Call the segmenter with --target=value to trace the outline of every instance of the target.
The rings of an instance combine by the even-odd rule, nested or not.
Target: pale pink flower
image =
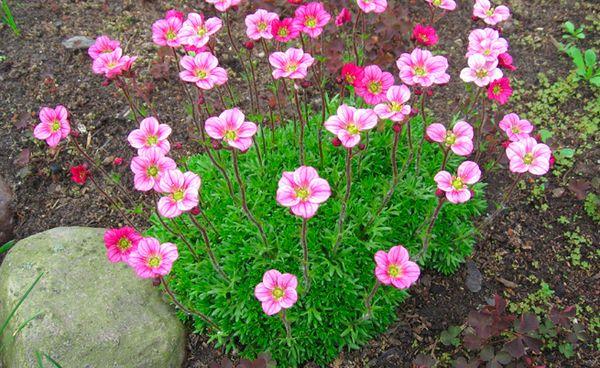
[[[471,125],[464,121],[458,121],[454,126],[452,130],[447,130],[442,124],[436,123],[429,125],[426,130],[427,137],[433,141],[437,142],[444,146],[447,149],[451,149],[456,154],[460,156],[468,156],[473,150],[473,129]]]
[[[506,150],[506,154],[510,162],[509,167],[511,172],[518,173],[523,173],[528,172],[534,175],[543,175],[549,171],[551,155],[552,155],[550,148],[546,144],[538,143],[534,138],[528,137],[516,142],[510,143]]]
[[[375,105],[386,100],[386,94],[389,89],[394,83],[394,78],[391,73],[382,71],[377,65],[370,65],[363,68],[363,76],[361,81],[355,87],[355,93],[364,99],[367,104]]]
[[[361,136],[360,132],[371,129],[377,125],[377,116],[373,110],[369,109],[359,109],[343,104],[337,110],[337,115],[332,115],[324,124],[327,130],[337,136],[341,141],[343,146],[347,148],[351,148],[355,146],[360,142]]]
[[[145,237],[140,240],[136,250],[129,255],[128,263],[135,271],[140,278],[157,278],[165,276],[169,274],[175,261],[179,256],[177,248],[173,243],[165,243],[161,244],[157,239],[150,237]]]
[[[176,169],[177,166],[174,160],[165,156],[158,150],[150,150],[143,155],[134,157],[131,162],[130,167],[134,175],[134,188],[140,191],[148,191],[154,189],[156,192],[160,190],[158,185],[165,172]]]
[[[246,33],[249,38],[253,40],[266,39],[272,39],[273,37],[271,30],[272,30],[272,22],[279,19],[278,13],[269,12],[263,9],[258,9],[254,14],[250,14],[246,16],[245,21],[246,27]]]
[[[452,11],[456,9],[456,2],[452,0],[425,0],[432,6],[449,11]]]
[[[408,251],[403,246],[399,245],[391,248],[389,252],[381,251],[377,251],[374,256],[376,264],[375,275],[380,282],[385,285],[389,285],[402,290],[407,289],[417,281],[420,275],[420,267],[414,262],[410,261],[410,257]]]
[[[206,120],[205,126],[206,132],[211,138],[225,141],[229,146],[245,151],[249,149],[253,142],[252,137],[257,133],[257,125],[251,122],[245,121],[245,115],[237,107],[223,112],[222,112],[219,117],[212,117]]]
[[[504,116],[502,120],[499,122],[499,126],[507,135],[510,141],[516,142],[529,137],[529,134],[533,131],[534,127],[528,120],[522,119],[515,113],[511,113]]]
[[[483,29],[477,29],[472,31],[469,36],[468,50],[465,57],[469,57],[476,54],[480,54],[485,57],[487,61],[493,61],[508,50],[508,43],[505,39],[500,37],[499,32],[491,28],[487,28]]]
[[[215,85],[220,86],[227,82],[228,78],[227,72],[224,68],[218,67],[218,60],[215,56],[208,52],[200,52],[193,57],[191,56],[185,56],[181,59],[180,64],[184,70],[179,73],[181,79],[187,82],[195,83],[198,88],[205,90],[209,90],[215,87]]]
[[[301,79],[306,78],[308,72],[308,68],[313,65],[314,59],[310,54],[306,53],[301,49],[291,48],[284,52],[274,52],[269,57],[269,61],[274,69],[272,74],[275,79],[285,78],[296,79]]]
[[[458,168],[456,175],[452,175],[446,171],[441,171],[436,174],[434,178],[438,188],[439,189],[446,193],[446,198],[452,203],[456,204],[468,201],[472,196],[471,190],[469,189],[469,185],[472,185],[479,181],[481,177],[481,172],[477,164],[471,161],[464,161]]]
[[[205,20],[203,14],[189,13],[187,19],[183,24],[181,29],[179,32],[179,37],[182,44],[199,48],[204,47],[209,41],[211,36],[220,30],[222,26],[222,20],[216,17],[213,17]]]
[[[331,190],[327,181],[319,177],[317,172],[313,167],[305,166],[301,166],[293,172],[284,172],[278,184],[276,199],[280,205],[291,208],[292,213],[303,218],[308,219],[314,216],[319,206],[325,202],[331,195]]]
[[[45,140],[50,147],[56,147],[60,141],[68,136],[71,130],[68,118],[68,111],[64,106],[59,105],[54,108],[44,107],[39,111],[39,118],[40,122],[34,129],[34,138],[41,140]]]
[[[140,128],[132,131],[128,136],[128,141],[132,147],[138,149],[138,155],[144,155],[155,150],[164,155],[168,153],[170,149],[170,144],[167,139],[173,130],[166,124],[160,124],[156,118],[152,117],[149,117],[142,120],[140,124]]]
[[[480,87],[484,87],[493,81],[503,77],[503,72],[497,67],[498,63],[497,60],[493,61],[486,61],[485,57],[479,54],[475,54],[468,58],[468,66],[461,71],[460,78],[467,83],[472,82]]]
[[[442,56],[434,56],[430,51],[417,48],[410,54],[406,53],[401,55],[396,64],[400,72],[400,77],[403,83],[412,86],[416,84],[425,87],[429,87],[435,84],[445,84],[450,80],[450,76],[445,72],[448,68],[448,63],[446,58]]]
[[[357,3],[359,7],[363,12],[368,13],[372,12],[379,13],[383,13],[387,8],[387,0],[356,0]]]
[[[507,20],[510,16],[509,8],[503,5],[498,6],[494,8],[491,4],[489,0],[476,0],[474,6],[473,12],[473,16],[480,18],[487,24],[491,25],[495,25],[500,22]]]
[[[273,315],[278,313],[283,309],[291,308],[296,302],[298,298],[297,290],[296,290],[298,282],[296,276],[288,273],[282,274],[278,271],[273,269],[266,272],[263,276],[263,280],[255,288],[255,296],[262,304],[263,311],[268,315]]]
[[[116,48],[113,52],[100,54],[93,62],[92,67],[93,72],[97,74],[101,74],[110,79],[122,74],[124,72],[130,70],[137,57],[135,56],[131,57],[126,55],[122,55],[122,48]]]
[[[168,195],[161,198],[158,203],[158,211],[161,216],[169,218],[177,217],[183,213],[191,210],[199,204],[199,193],[201,182],[200,176],[188,171],[184,173],[176,169],[165,172],[159,183],[159,188],[160,192]]]
[[[206,2],[214,5],[217,10],[221,12],[225,12],[230,8],[234,6],[236,6],[240,4],[241,0],[206,0]]]
[[[296,9],[294,19],[301,32],[308,34],[312,38],[316,38],[321,34],[325,26],[331,18],[331,16],[325,9],[322,3],[318,2],[312,2],[301,6]]]
[[[110,39],[108,36],[102,36],[97,37],[93,45],[89,47],[88,52],[89,56],[94,60],[102,54],[111,53],[115,50],[120,47],[120,42],[115,40]]]
[[[411,107],[406,104],[410,99],[411,95],[410,90],[404,84],[399,86],[393,86],[389,88],[386,94],[387,99],[382,103],[375,106],[374,109],[380,119],[389,119],[395,122],[402,122],[408,117],[411,111]]]
[[[162,46],[177,47],[181,45],[181,40],[179,36],[179,31],[181,30],[183,22],[177,17],[170,17],[167,19],[160,19],[155,22],[152,26],[152,37],[155,44]]]
[[[108,229],[104,234],[104,241],[107,253],[107,257],[111,263],[123,262],[127,263],[131,253],[136,250],[142,237],[133,227],[123,227],[121,228]]]

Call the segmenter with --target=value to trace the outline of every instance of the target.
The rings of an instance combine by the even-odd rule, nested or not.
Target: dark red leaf
[[[29,148],[25,148],[20,152],[16,158],[15,157],[14,164],[18,167],[23,167],[27,165],[30,161],[30,156],[31,152]]]
[[[515,338],[515,339],[509,342],[504,345],[504,349],[513,357],[518,359],[524,355],[525,355],[525,348],[521,339],[522,338]]]

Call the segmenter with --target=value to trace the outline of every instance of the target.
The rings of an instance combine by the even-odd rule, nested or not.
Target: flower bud
[[[555,164],[556,159],[555,158],[554,154],[551,154],[549,161],[550,168],[553,168]]]
[[[502,142],[502,147],[506,149],[510,144],[511,142],[510,140],[506,140]]]
[[[433,95],[433,90],[431,89],[427,89],[426,92],[429,97]]]
[[[249,40],[250,41],[247,41],[243,44],[244,46],[247,50],[251,50],[253,49],[255,45],[253,41]]]
[[[332,143],[334,147],[338,147],[341,146],[342,142],[341,141],[338,137],[334,137],[332,140]]]
[[[419,96],[423,93],[422,89],[418,88],[415,88],[414,93],[415,95]]]
[[[122,164],[123,162],[123,158],[121,157],[115,157],[113,161],[113,165],[116,166],[118,166]]]
[[[223,148],[223,147],[220,141],[215,139],[211,139],[211,144],[213,148],[213,149],[218,150]]]
[[[469,188],[469,190],[471,194],[472,199],[474,196],[475,198],[476,192],[471,188]]]
[[[196,206],[190,210],[190,214],[194,215],[195,216],[199,215],[200,214],[200,210],[198,206]]]
[[[335,80],[336,84],[340,85],[344,83],[344,81],[342,77],[339,76],[335,78]]]
[[[358,146],[359,150],[363,150],[366,149],[366,145],[362,143],[361,142]]]
[[[197,100],[197,104],[200,106],[204,105],[205,101],[205,98],[203,94],[199,94]]]
[[[172,148],[176,150],[181,149],[183,146],[181,142],[175,142],[172,144]]]
[[[438,188],[439,189],[436,189],[435,195],[439,198],[443,198],[445,196],[445,192],[442,190]]]
[[[72,129],[70,133],[72,137],[78,138],[80,136],[80,132],[76,129]]]
[[[472,16],[471,18],[473,22],[474,22],[478,21],[479,18],[475,16]]]
[[[152,286],[156,287],[160,286],[161,283],[160,278],[154,278],[152,281]]]
[[[392,127],[393,131],[397,133],[401,133],[402,131],[402,125],[397,123],[395,123]]]
[[[312,86],[312,83],[310,81],[306,80],[302,80],[300,83],[300,86],[305,89],[306,89]]]
[[[415,107],[412,107],[411,109],[410,116],[412,117],[416,116],[419,112],[419,109]]]

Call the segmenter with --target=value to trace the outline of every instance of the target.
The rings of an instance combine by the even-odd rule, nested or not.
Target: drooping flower
[[[511,113],[504,116],[502,120],[499,122],[499,126],[507,135],[510,141],[516,142],[529,137],[534,128],[532,124],[526,119],[521,119],[516,113]]]
[[[138,149],[138,155],[145,155],[152,151],[158,151],[160,154],[165,155],[170,151],[170,142],[167,140],[172,131],[171,127],[166,124],[160,124],[156,118],[152,117],[148,117],[141,121],[139,129],[133,130],[128,136],[128,141],[132,147]]]
[[[140,278],[157,278],[165,276],[170,273],[174,262],[179,256],[177,248],[173,243],[160,243],[157,239],[150,237],[145,237],[140,240],[136,249],[129,254],[128,263],[135,271]]]
[[[434,27],[428,26],[424,26],[418,23],[413,29],[412,38],[418,43],[424,46],[432,46],[438,43],[438,36]]]
[[[308,34],[312,38],[317,38],[322,32],[324,28],[331,18],[331,16],[325,9],[322,3],[318,2],[312,2],[298,7],[295,11],[295,15],[294,20],[301,32]]]
[[[262,304],[263,311],[268,315],[273,315],[278,313],[283,309],[291,308],[296,302],[298,298],[296,287],[298,283],[296,276],[288,273],[282,274],[278,271],[273,269],[266,272],[263,276],[262,282],[255,287],[255,296]]]
[[[225,12],[230,8],[236,6],[240,4],[241,0],[206,0],[206,2],[214,5],[217,10],[221,12]]]
[[[179,36],[179,31],[181,30],[183,23],[178,17],[171,17],[167,19],[160,19],[155,22],[152,26],[152,36],[154,43],[160,46],[177,47],[181,45],[181,40]]]
[[[435,84],[445,84],[450,80],[450,76],[445,72],[448,68],[448,63],[446,58],[442,56],[433,56],[430,51],[417,48],[410,54],[404,52],[397,61],[397,66],[400,72],[400,77],[403,83],[412,86],[416,84],[423,87],[429,87]]]
[[[273,37],[271,32],[272,28],[271,25],[273,21],[279,19],[278,13],[269,12],[263,9],[258,9],[254,14],[250,14],[246,16],[245,21],[246,27],[246,33],[249,38],[253,40],[266,39],[272,39]]]
[[[394,83],[394,78],[391,73],[382,71],[377,65],[368,65],[363,70],[363,77],[360,83],[355,85],[355,90],[356,94],[363,98],[367,104],[375,105],[385,100],[387,91]]]
[[[474,29],[469,35],[468,50],[465,57],[469,57],[476,54],[484,56],[487,61],[493,61],[498,59],[498,56],[504,53],[508,50],[508,41],[501,37],[497,30],[490,28],[486,28],[484,29]]]
[[[120,75],[124,72],[130,70],[137,57],[135,56],[132,57],[122,54],[122,50],[120,47],[109,53],[102,53],[93,61],[92,68],[93,72],[97,74],[101,74],[110,79]]]
[[[150,150],[143,155],[134,157],[131,162],[130,167],[134,175],[134,186],[136,190],[143,191],[148,191],[153,189],[158,192],[160,189],[158,185],[165,172],[176,169],[177,166],[174,160],[165,156],[158,150]]]
[[[106,230],[104,234],[104,241],[107,253],[108,260],[113,263],[122,262],[128,263],[130,253],[136,250],[142,237],[133,227],[123,227],[121,228],[115,228]]]
[[[219,117],[212,117],[207,120],[205,124],[206,133],[212,138],[225,141],[230,146],[238,149],[242,151],[247,151],[252,144],[252,138],[257,131],[257,127],[254,123],[246,121],[244,113],[237,108],[233,108],[222,112]]]
[[[86,183],[87,179],[91,174],[89,170],[88,169],[87,165],[83,164],[81,165],[74,166],[70,168],[71,178],[71,180],[77,184],[82,185]]]
[[[356,0],[357,3],[359,7],[363,12],[368,13],[372,12],[379,13],[383,13],[387,8],[387,0]]]
[[[504,77],[491,82],[488,87],[487,95],[490,100],[495,100],[501,105],[506,104],[511,96],[513,91],[511,87],[509,78]]]
[[[342,68],[341,73],[341,77],[346,83],[355,87],[361,84],[364,77],[364,70],[363,68],[352,63],[346,63]]]
[[[185,15],[184,13],[176,9],[170,9],[165,12],[165,19],[168,19],[172,17],[178,18],[182,23],[184,21]]]
[[[313,167],[305,166],[301,166],[293,172],[284,172],[279,182],[276,198],[277,202],[282,206],[289,207],[292,213],[303,218],[308,219],[314,216],[320,205],[324,203],[331,195],[331,190],[327,181],[319,177],[317,172]]]
[[[508,53],[505,52],[498,55],[498,59],[499,67],[502,68],[513,71],[517,69],[513,64],[513,60],[512,56]]]
[[[285,78],[296,79],[301,79],[306,78],[308,72],[308,68],[313,65],[314,59],[310,54],[306,53],[301,49],[291,48],[284,52],[274,52],[269,57],[269,63],[274,67],[272,74],[275,79]]]
[[[222,20],[216,17],[213,17],[205,20],[203,14],[193,13],[189,13],[187,19],[183,24],[179,33],[180,40],[183,45],[192,46],[199,48],[204,47],[209,41],[211,36],[220,30],[222,26]]]
[[[228,75],[226,70],[218,66],[218,60],[215,56],[208,52],[200,52],[193,57],[191,56],[185,56],[181,59],[180,64],[184,70],[179,73],[180,78],[186,82],[195,83],[197,87],[204,90],[208,90],[226,83],[228,79]]]
[[[88,52],[89,56],[94,60],[102,54],[111,53],[115,50],[120,47],[120,42],[115,40],[110,39],[108,36],[98,36],[95,41],[93,45],[89,47]]]
[[[473,150],[473,129],[471,125],[464,121],[458,121],[454,126],[452,130],[447,130],[442,124],[436,123],[429,125],[426,130],[427,137],[431,140],[439,143],[447,149],[451,149],[456,154],[460,156],[468,156]]]
[[[273,36],[277,41],[282,42],[288,42],[296,38],[300,35],[300,31],[297,25],[292,18],[285,18],[282,20],[275,19],[271,24],[271,31]]]
[[[337,110],[337,115],[332,115],[324,124],[327,130],[337,136],[340,140],[343,146],[347,148],[351,148],[355,146],[360,142],[361,136],[360,132],[371,129],[377,125],[377,116],[373,110],[369,109],[359,109],[343,104]]]
[[[399,86],[393,86],[389,88],[386,94],[386,101],[375,106],[374,109],[380,119],[389,119],[395,122],[402,122],[408,117],[411,111],[411,107],[405,104],[410,100],[411,95],[410,90],[404,84]]]
[[[381,250],[376,252],[374,257],[376,264],[375,271],[375,275],[380,282],[385,285],[389,285],[402,290],[407,289],[417,281],[420,275],[420,267],[414,262],[410,261],[410,257],[408,251],[401,245],[393,247],[387,252]]]
[[[191,210],[199,204],[199,193],[201,182],[200,176],[188,171],[184,173],[176,169],[170,170],[164,173],[159,182],[159,191],[169,195],[161,197],[158,203],[158,211],[160,215],[169,218],[177,217],[183,213]]]
[[[455,10],[456,9],[456,5],[455,1],[451,0],[426,0],[430,5],[431,6],[439,8],[444,10],[451,11]]]
[[[350,11],[345,7],[344,6],[335,19],[335,26],[340,27],[347,23],[350,23],[352,20],[352,15]]]
[[[445,192],[447,200],[454,204],[463,203],[469,200],[472,196],[471,190],[469,189],[469,185],[472,185],[479,181],[481,177],[481,172],[478,165],[474,162],[470,161],[464,161],[458,168],[456,175],[452,175],[446,171],[440,171],[435,175],[434,179],[437,184],[438,189]]]
[[[500,22],[507,20],[510,16],[510,12],[509,8],[503,5],[498,6],[494,8],[491,4],[489,0],[476,0],[474,6],[473,12],[473,16],[482,19],[487,24],[491,25],[495,25]]]
[[[45,140],[50,147],[56,147],[60,141],[68,136],[71,130],[68,118],[68,111],[64,106],[59,105],[54,108],[44,107],[39,111],[39,118],[40,122],[34,129],[34,136],[36,139]]]
[[[468,57],[468,66],[461,71],[460,78],[467,83],[472,82],[481,87],[485,87],[493,81],[500,78],[504,75],[501,70],[497,68],[497,60],[489,62],[480,54],[476,54]]]
[[[506,150],[506,154],[510,162],[509,167],[510,171],[517,173],[523,173],[527,172],[538,176],[546,174],[550,168],[550,161],[552,153],[549,147],[545,144],[537,142],[534,138],[529,137],[521,139],[520,141],[510,143]]]

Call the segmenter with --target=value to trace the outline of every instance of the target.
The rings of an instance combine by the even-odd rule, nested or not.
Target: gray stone
[[[68,39],[62,41],[62,45],[66,48],[69,49],[87,49],[94,44],[95,40],[85,36],[75,36]]]
[[[483,278],[481,273],[476,264],[472,261],[467,261],[467,272],[466,285],[469,290],[474,293],[478,293],[482,288],[482,282]]]
[[[4,180],[0,175],[0,245],[1,245],[12,239],[13,235],[14,227],[14,211],[13,192],[10,186]]]
[[[7,255],[0,269],[0,321],[4,321],[10,310],[40,273],[44,273],[40,281],[19,309],[10,324],[0,345],[4,345],[2,360],[5,368],[37,368],[35,361],[36,351],[48,354],[64,367],[91,368],[180,368],[185,354],[185,331],[172,309],[162,298],[159,290],[152,286],[152,281],[138,279],[132,270],[122,263],[112,264],[106,259],[103,238],[104,229],[69,227],[49,230],[19,241]],[[14,342],[10,341],[13,333],[20,325],[37,314],[15,337]]]

